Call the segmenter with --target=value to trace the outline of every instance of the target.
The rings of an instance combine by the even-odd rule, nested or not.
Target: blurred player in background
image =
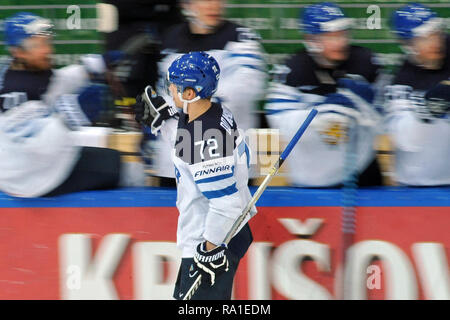
[[[171,165],[175,167],[177,186],[177,206],[179,213],[177,235],[177,244],[182,252],[182,260],[174,292],[174,299],[183,299],[198,276],[202,273],[202,284],[192,299],[230,299],[232,290],[234,275],[240,260],[246,252],[252,241],[252,235],[248,223],[243,223],[226,247],[221,246],[228,232],[251,198],[248,185],[249,152],[243,136],[239,132],[232,113],[219,102],[212,102],[211,98],[217,90],[221,71],[216,59],[204,52],[193,52],[181,56],[172,63],[166,73],[167,86],[175,106],[180,109],[179,113],[149,86],[138,100],[135,108],[137,121],[150,127],[153,133],[161,132],[162,137],[166,139],[171,147]],[[256,208],[253,207],[250,216],[256,215]]]
[[[245,130],[259,126],[256,110],[258,101],[263,98],[266,84],[266,66],[263,56],[263,51],[258,39],[260,38],[249,29],[242,27],[224,19],[225,9],[225,0],[187,0],[182,2],[183,9],[188,21],[173,27],[163,36],[162,50],[163,58],[159,65],[160,75],[157,87],[160,92],[164,84],[166,70],[175,59],[185,53],[193,51],[206,51],[214,57],[218,62],[222,71],[221,78],[217,92],[213,95],[213,101],[220,102],[232,111],[240,129]],[[143,152],[152,157],[156,177],[173,177],[173,169],[170,164],[169,153],[170,147],[159,139],[153,141],[149,135],[143,145]],[[164,98],[172,104],[171,96],[165,95]],[[162,185],[166,185],[167,179],[161,179]]]
[[[105,62],[101,55],[89,55],[82,58],[83,64],[70,66],[53,71],[51,63],[52,45],[52,25],[50,21],[31,13],[21,12],[5,20],[5,42],[12,57],[1,68],[0,77],[0,190],[14,196],[27,197],[47,196],[83,190],[109,188],[136,183],[142,185],[143,168],[132,167],[121,163],[118,151],[103,148],[81,147],[77,145],[73,133],[83,126],[89,126],[97,120],[105,102],[106,85],[92,82],[92,79],[101,79],[105,71]]]
[[[157,80],[157,63],[160,58],[159,52],[162,34],[172,25],[180,23],[183,19],[179,5],[177,0],[149,0],[145,1],[137,0],[107,0],[103,2],[109,6],[99,6],[104,13],[101,18],[107,20],[106,23],[111,23],[117,14],[116,25],[112,26],[113,31],[105,33],[105,47],[106,51],[115,51],[117,50],[128,53],[126,59],[122,59],[116,69],[115,73],[121,81],[124,91],[125,97],[130,97],[134,98],[143,91],[146,85],[150,84],[154,86]]]
[[[351,21],[336,4],[326,2],[305,7],[300,21],[303,30],[306,49],[292,56],[284,66],[276,66],[273,71],[274,79],[270,87],[265,108],[270,126],[279,129],[282,136],[287,139],[293,135],[298,126],[306,117],[313,106],[319,111],[309,131],[305,133],[302,144],[295,147],[287,163],[288,179],[292,185],[304,187],[330,187],[339,186],[343,183],[345,155],[349,150],[347,143],[350,130],[355,130],[358,142],[354,145],[354,151],[357,155],[355,166],[359,173],[359,186],[379,185],[383,182],[373,146],[380,125],[381,115],[374,105],[375,92],[373,85],[379,75],[380,67],[376,62],[371,51],[366,48],[350,45],[350,35]]]
[[[432,10],[420,4],[409,4],[395,11],[392,20],[393,30],[398,37],[401,45],[407,55],[404,62],[396,72],[392,85],[387,88],[387,108],[389,112],[387,119],[387,125],[395,146],[395,179],[399,184],[417,186],[437,186],[450,184],[450,121],[449,117],[450,99],[450,37],[443,32],[444,27],[443,20]]]

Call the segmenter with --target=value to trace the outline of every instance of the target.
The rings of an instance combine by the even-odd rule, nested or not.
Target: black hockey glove
[[[438,119],[443,118],[447,116],[450,110],[450,80],[446,80],[439,83],[426,92],[425,96],[425,100],[426,108],[430,116]]]
[[[197,247],[197,251],[194,256],[195,264],[200,273],[210,281],[211,286],[214,285],[216,277],[228,271],[229,267],[229,263],[228,258],[229,252],[227,248],[222,246],[217,247],[209,251],[206,250],[206,241],[201,243]]]
[[[135,118],[137,122],[143,125],[149,126],[151,128],[151,132],[156,135],[160,129],[164,121],[176,116],[178,114],[177,110],[173,107],[169,106],[162,96],[158,96],[151,86],[147,86],[142,94],[136,97],[136,103],[133,107],[135,114]]]

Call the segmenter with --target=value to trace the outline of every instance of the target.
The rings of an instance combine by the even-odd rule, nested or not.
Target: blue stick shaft
[[[224,247],[227,245],[238,228],[245,219],[246,216],[253,206],[257,201],[268,185],[273,177],[281,166],[286,158],[289,154],[311,122],[318,112],[316,109],[312,109],[308,116],[303,123],[282,154],[279,158],[276,164],[271,168],[270,173],[266,177],[257,190],[250,201],[244,209],[242,214],[238,218],[233,225],[223,242]]]
[[[288,145],[283,152],[280,157],[284,161],[288,156],[292,150],[311,122],[318,112],[316,109],[312,109],[302,125],[298,130],[294,137],[291,140]]]

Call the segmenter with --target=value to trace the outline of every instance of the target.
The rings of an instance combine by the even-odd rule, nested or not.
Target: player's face
[[[349,36],[348,31],[343,31],[329,32],[321,34],[316,37],[316,40],[322,49],[322,56],[326,59],[330,61],[342,61],[346,60],[348,56],[349,40]]]
[[[428,64],[432,65],[437,64],[444,59],[445,55],[445,45],[444,36],[442,32],[436,32],[424,37],[418,37],[413,39],[411,43],[413,49],[417,56],[416,57],[418,61],[426,65]]]
[[[225,0],[191,0],[188,5],[190,10],[196,14],[196,18],[200,20],[204,24],[209,27],[217,27],[222,21],[224,14]]]
[[[183,103],[180,99],[178,95],[177,88],[174,84],[170,84],[169,89],[170,93],[172,97],[176,107],[179,108],[183,108]]]
[[[53,49],[51,43],[51,38],[47,36],[34,36],[25,40],[23,47],[15,51],[15,55],[19,60],[23,61],[28,68],[40,70],[47,70],[51,68],[51,54],[53,53]]]

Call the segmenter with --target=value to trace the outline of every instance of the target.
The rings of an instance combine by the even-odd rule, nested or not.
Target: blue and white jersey
[[[249,151],[243,137],[239,132],[231,112],[217,103],[213,103],[211,107],[203,114],[190,123],[187,115],[181,114],[176,131],[166,122],[163,127],[162,134],[168,136],[172,142],[173,150],[172,155],[175,175],[177,182],[177,206],[179,213],[177,236],[177,245],[182,251],[182,257],[193,257],[198,243],[207,240],[217,245],[221,244],[237,218],[251,199],[251,195],[248,186]],[[254,206],[250,213],[239,229],[257,212]]]
[[[356,92],[340,86],[340,78],[349,74],[361,76],[369,83],[375,80],[378,68],[373,62],[373,57],[369,50],[358,47],[351,47],[350,59],[333,70],[322,68],[304,51],[290,58],[285,65],[277,67],[274,71],[277,79],[270,83],[266,99],[265,110],[270,127],[279,129],[282,142],[287,142],[291,139],[313,107],[319,112],[299,143],[295,146],[286,162],[288,180],[292,185],[300,187],[333,187],[342,184],[347,175],[346,160],[347,152],[355,152],[357,156],[355,165],[360,175],[360,181],[376,180],[377,176],[381,180],[380,171],[373,170],[376,154],[373,146],[376,136],[380,133],[381,115],[374,105],[365,99]],[[347,144],[350,127],[356,130],[357,141],[355,147]]]
[[[9,64],[5,64],[0,72],[0,191],[19,197],[38,197],[46,194],[54,189],[66,180],[71,173],[80,156],[80,147],[77,143],[74,129],[90,123],[78,104],[77,98],[79,89],[89,84],[89,76],[84,65],[72,65],[60,69],[38,72],[9,69]]]
[[[430,117],[429,121],[422,121],[425,105],[424,96],[426,91],[443,80],[450,79],[450,37],[447,37],[447,55],[441,68],[437,70],[426,70],[407,61],[400,67],[391,85],[386,88],[386,108],[388,112],[386,118],[387,129],[392,139],[395,155],[394,178],[399,184],[417,186],[429,186],[450,185],[450,120],[448,116],[440,119]]]

